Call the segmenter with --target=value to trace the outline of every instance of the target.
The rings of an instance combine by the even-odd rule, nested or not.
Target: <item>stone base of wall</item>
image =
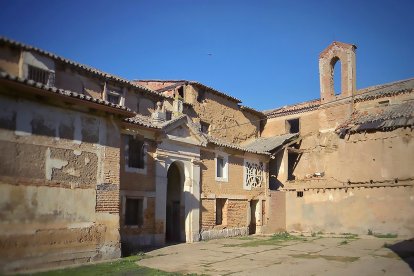
[[[138,235],[130,235],[123,237],[121,242],[122,254],[123,256],[127,256],[133,253],[135,253],[139,251],[144,247],[146,247],[156,245],[156,239],[155,235],[151,234],[142,234]]]
[[[0,233],[0,273],[12,273],[31,270],[48,269],[109,259],[119,258],[121,254],[120,249],[119,242],[115,241],[103,241],[109,230],[105,225],[89,224],[91,226],[66,228],[52,228],[32,230],[28,225],[20,224],[20,229],[28,228],[26,232],[20,232],[16,234],[9,230],[9,234]]]
[[[239,228],[219,229],[204,230],[200,232],[200,240],[209,240],[214,239],[231,237],[238,236],[247,236],[249,233],[249,228],[247,227],[243,227]]]

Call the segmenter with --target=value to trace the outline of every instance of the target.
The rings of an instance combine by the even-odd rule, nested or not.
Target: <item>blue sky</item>
[[[368,0],[328,1],[246,1],[218,0],[86,1],[2,0],[0,12],[0,35],[30,44],[73,60],[128,79],[185,79],[198,81],[241,99],[245,105],[262,110],[319,98],[318,54],[334,40],[357,44],[357,84],[358,88],[414,77],[414,24],[413,20],[414,0],[372,1]]]

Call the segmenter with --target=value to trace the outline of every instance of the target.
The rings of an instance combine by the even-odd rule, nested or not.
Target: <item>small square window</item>
[[[131,198],[126,198],[125,209],[125,225],[138,226],[142,226],[144,221],[143,216],[143,199]]]
[[[107,101],[111,103],[119,105],[120,103],[120,94],[112,92],[108,92],[107,97]]]
[[[287,133],[299,133],[300,129],[300,125],[299,118],[295,118],[295,119],[286,120],[286,129]]]
[[[297,197],[303,197],[303,191],[297,191]]]
[[[207,134],[208,134],[209,130],[210,124],[209,124],[205,122],[200,122],[201,128],[201,132]]]

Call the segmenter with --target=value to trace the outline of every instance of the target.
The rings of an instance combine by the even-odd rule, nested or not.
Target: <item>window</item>
[[[119,93],[115,91],[107,91],[106,97],[108,98],[106,100],[111,103],[115,104],[120,105],[120,101],[121,97],[120,93]]]
[[[297,191],[297,197],[303,197],[303,191]]]
[[[138,226],[142,226],[143,224],[143,199],[131,198],[126,198],[125,209],[125,225]]]
[[[46,70],[38,68],[34,66],[28,65],[28,76],[27,78],[36,82],[42,83],[46,85],[52,86],[54,85],[53,80],[54,76],[53,72],[50,72]]]
[[[125,170],[126,172],[146,174],[146,165],[147,154],[146,143],[142,136],[134,135],[124,135],[123,141],[124,141]]]
[[[170,121],[172,118],[172,111],[168,111],[167,109],[166,114],[166,121]]]
[[[205,90],[200,90],[202,89],[198,90],[197,101],[199,102],[203,102],[205,99]]]
[[[210,124],[201,121],[200,123],[201,127],[201,132],[207,134],[208,134],[209,130]]]
[[[217,198],[216,201],[216,225],[227,225],[227,199],[221,199]]]
[[[184,87],[182,86],[180,87],[179,87],[177,91],[178,91],[178,95],[182,98],[184,99]]]
[[[262,162],[257,162],[249,161],[245,160],[244,165],[244,189],[245,189],[249,190],[253,188],[261,187],[264,178],[263,176],[263,172],[264,166]]]
[[[215,161],[216,169],[216,181],[222,181],[227,182],[228,180],[228,159],[227,155],[221,154],[220,155],[216,155]]]
[[[287,133],[299,133],[300,127],[299,118],[295,118],[295,119],[286,120],[286,129]]]
[[[129,136],[128,153],[128,166],[132,168],[144,168],[144,141],[142,140],[136,139],[132,136]]]
[[[221,157],[217,157],[217,177],[223,178],[221,177],[223,177],[224,163],[224,159]]]
[[[389,100],[383,100],[385,101],[380,101],[378,102],[379,106],[388,106],[390,102]]]

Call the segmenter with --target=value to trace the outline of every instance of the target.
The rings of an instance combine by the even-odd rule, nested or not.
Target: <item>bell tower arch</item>
[[[352,96],[356,90],[356,54],[355,52],[357,47],[354,45],[335,41],[320,53],[319,60],[320,83],[321,93],[321,102],[324,103],[329,102],[338,98]],[[340,79],[341,81],[341,88],[338,94],[335,96],[334,81],[334,70],[335,66],[341,66],[341,75]]]

